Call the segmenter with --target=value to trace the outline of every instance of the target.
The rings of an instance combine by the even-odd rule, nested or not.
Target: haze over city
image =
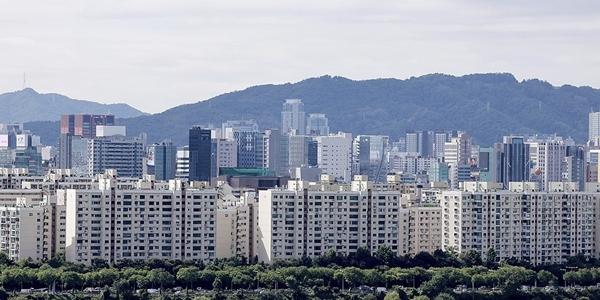
[[[473,300],[600,299],[600,68],[600,2],[585,1],[271,1],[110,1],[5,2],[0,10],[0,300],[323,300]]]
[[[72,1],[45,2],[19,1],[4,4],[0,13],[0,91],[13,91],[23,88],[23,74],[26,73],[26,85],[42,92],[56,92],[75,98],[107,103],[124,102],[146,112],[159,112],[179,104],[194,102],[257,84],[295,82],[306,78],[328,74],[358,79],[389,77],[402,79],[430,73],[462,74],[496,72],[511,72],[519,79],[538,78],[556,85],[570,84],[600,87],[600,38],[600,3],[593,1],[269,1]]]

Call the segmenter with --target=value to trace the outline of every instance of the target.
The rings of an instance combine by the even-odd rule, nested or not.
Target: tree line
[[[102,288],[105,292],[98,296],[105,298],[135,299],[147,297],[147,289],[163,290],[179,287],[185,290],[185,295],[198,289],[211,292],[213,296],[228,294],[235,297],[234,291],[267,290],[256,297],[266,297],[304,299],[335,299],[349,291],[360,291],[379,287],[388,292],[378,294],[374,292],[366,294],[376,298],[401,299],[468,298],[477,293],[478,298],[531,298],[532,294],[541,290],[529,291],[523,287],[547,287],[547,293],[565,293],[574,291],[561,287],[577,285],[591,287],[600,282],[600,266],[597,261],[579,256],[570,258],[568,264],[533,268],[525,262],[513,261],[496,262],[492,253],[488,253],[489,260],[483,262],[476,252],[468,252],[458,256],[452,253],[436,251],[432,254],[420,253],[414,256],[397,257],[389,248],[381,248],[373,255],[363,248],[348,257],[331,251],[315,259],[306,258],[278,261],[270,265],[238,259],[216,260],[210,263],[151,259],[143,261],[121,261],[112,265],[97,259],[89,266],[65,262],[61,257],[43,262],[35,262],[31,260],[12,261],[0,253],[0,300],[6,295],[28,288],[45,288],[49,291],[80,291],[86,288]],[[591,288],[575,291],[589,298],[599,298],[600,294]],[[241,298],[252,298],[246,295]]]

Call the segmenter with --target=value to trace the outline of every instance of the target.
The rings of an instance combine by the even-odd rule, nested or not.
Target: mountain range
[[[130,106],[122,103],[114,104],[103,104],[90,101],[72,99],[63,95],[52,93],[45,94],[39,93],[31,88],[27,88],[18,91],[0,94],[0,105],[3,109],[0,112],[0,120],[3,122],[15,122],[19,123],[35,121],[59,120],[62,114],[83,113],[105,114],[109,113],[121,118],[129,118],[144,115],[145,113]]]
[[[126,125],[129,136],[147,132],[150,143],[168,139],[179,145],[187,144],[188,129],[193,125],[213,124],[218,127],[223,121],[241,119],[256,119],[262,128],[279,128],[281,108],[285,99],[302,98],[306,113],[326,113],[332,131],[343,131],[355,134],[384,134],[396,138],[411,130],[464,130],[470,133],[479,144],[487,145],[500,140],[503,134],[559,134],[583,143],[587,138],[588,112],[600,108],[600,90],[589,87],[578,87],[567,85],[558,87],[537,79],[518,81],[511,73],[492,73],[460,76],[433,74],[401,80],[391,79],[355,80],[334,76],[324,76],[308,79],[295,83],[259,85],[221,95],[191,104],[181,105],[160,113],[119,119],[118,123]],[[44,143],[52,144],[57,140],[58,128],[57,122],[32,122],[24,126],[41,135]]]

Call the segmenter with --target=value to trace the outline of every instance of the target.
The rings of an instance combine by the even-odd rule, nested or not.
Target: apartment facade
[[[316,257],[325,254],[329,249],[346,255],[355,252],[360,247],[365,248],[374,253],[379,248],[385,246],[400,255],[405,255],[409,252],[408,241],[409,212],[402,200],[402,193],[391,186],[374,185],[366,180],[366,176],[359,176],[350,184],[334,184],[332,176],[324,175],[321,182],[314,184],[298,181],[288,181],[288,188],[274,189],[259,192],[258,225],[257,236],[259,240],[257,251],[259,261],[270,263],[280,259],[298,258],[303,256]]]
[[[502,190],[498,184],[466,183],[461,190],[443,191],[437,195],[442,209],[443,228],[442,249],[462,253],[473,249],[485,257],[490,249],[494,249],[498,260],[513,258],[524,260],[536,265],[545,264],[564,263],[568,257],[580,254],[587,256],[595,255],[595,212],[600,194],[578,191],[573,183],[552,183],[550,191],[540,192],[535,183],[512,183],[509,190]]]

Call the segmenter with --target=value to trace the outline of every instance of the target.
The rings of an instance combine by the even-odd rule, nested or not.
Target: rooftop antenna
[[[27,88],[26,87],[26,74],[24,71],[23,76],[23,89]]]

